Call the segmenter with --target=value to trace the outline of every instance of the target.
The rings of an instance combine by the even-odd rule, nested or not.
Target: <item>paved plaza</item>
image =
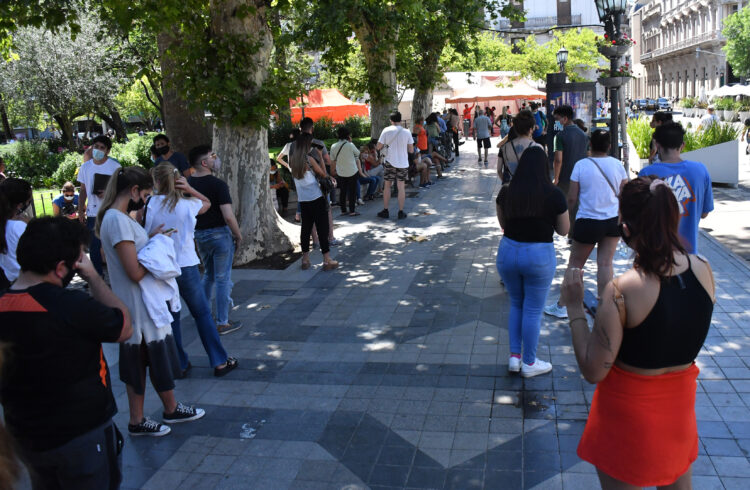
[[[583,380],[575,363],[567,322],[544,316],[538,355],[555,366],[552,374],[524,380],[507,372],[509,350],[506,326],[509,302],[494,265],[500,233],[493,202],[500,185],[492,155],[488,169],[477,165],[472,140],[441,182],[427,190],[408,190],[406,221],[376,219],[381,202],[368,203],[358,218],[337,218],[336,236],[346,242],[332,252],[341,265],[338,271],[300,270],[298,261],[285,270],[234,270],[235,318],[243,321],[244,328],[221,338],[230,354],[240,359],[240,368],[223,378],[215,379],[191,319],[184,319],[186,347],[194,367],[188,379],[177,381],[177,400],[204,408],[208,414],[200,421],[174,426],[171,434],[162,438],[126,438],[123,460],[125,488],[173,489],[433,489],[599,488],[594,468],[575,456],[594,388]],[[716,240],[702,235],[699,247],[714,267],[718,287],[712,327],[698,361],[701,370],[696,406],[701,440],[700,455],[693,467],[695,489],[750,489],[750,267]],[[124,433],[127,423],[127,396],[117,377],[117,346],[106,346],[120,413],[114,418]],[[549,301],[555,297],[567,259],[566,239],[557,239],[558,271]],[[154,391],[147,389],[146,413],[161,421],[161,406]],[[628,256],[624,248],[615,257],[617,271],[627,267]],[[586,268],[587,287],[594,291],[595,261]],[[313,264],[322,262],[319,251],[312,255]]]

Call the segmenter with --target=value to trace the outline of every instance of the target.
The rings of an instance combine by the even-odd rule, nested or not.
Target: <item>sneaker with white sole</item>
[[[171,428],[148,418],[144,418],[140,423],[135,425],[131,424],[128,424],[128,431],[130,436],[144,436],[159,437],[167,435],[171,432]]]
[[[163,421],[170,424],[175,423],[187,422],[199,419],[205,415],[205,411],[203,409],[185,405],[179,402],[175,410],[172,414],[163,413]]]
[[[541,360],[537,358],[533,364],[529,365],[524,362],[521,367],[521,377],[532,377],[548,373],[553,369],[551,363]]]
[[[520,372],[521,368],[521,358],[512,356],[509,359],[508,367],[508,371],[513,373],[517,373]]]
[[[555,302],[544,308],[544,313],[548,315],[563,319],[568,318],[567,309],[565,306],[562,306]]]

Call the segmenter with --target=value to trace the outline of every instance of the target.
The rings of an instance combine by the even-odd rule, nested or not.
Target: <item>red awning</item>
[[[324,117],[328,117],[334,122],[343,122],[348,116],[360,116],[369,117],[369,110],[367,104],[356,103],[347,98],[335,89],[314,89],[300,98],[296,99],[290,99],[290,104],[292,112],[292,123],[297,124],[302,118],[302,110],[301,105],[304,99],[305,109],[305,116],[311,118],[316,121]]]

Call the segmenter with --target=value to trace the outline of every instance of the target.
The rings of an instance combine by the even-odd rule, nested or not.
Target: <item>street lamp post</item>
[[[561,73],[565,73],[565,67],[568,60],[568,51],[563,45],[558,51],[556,55],[557,62],[559,66]]]
[[[613,41],[619,39],[621,34],[620,29],[622,16],[626,11],[627,0],[594,0],[600,21],[604,23],[606,32],[609,38]],[[611,154],[616,158],[620,159],[619,136],[618,132],[619,102],[619,87],[614,86],[610,88],[610,95],[611,107],[610,118]],[[619,61],[619,57],[615,55],[610,58],[611,62],[610,70],[613,74],[617,72]]]

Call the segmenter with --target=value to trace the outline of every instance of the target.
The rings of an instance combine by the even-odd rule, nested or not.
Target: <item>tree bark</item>
[[[354,30],[364,56],[369,77],[370,95],[371,138],[378,138],[383,129],[390,124],[389,115],[398,109],[396,74],[396,54],[394,46],[385,51],[379,44],[377,40],[398,35],[386,32],[392,27],[386,26],[374,33],[371,26],[380,24],[372,24],[366,19]]]
[[[412,124],[419,117],[424,118],[432,112],[433,94],[433,89],[427,89],[415,88],[412,104],[411,120]]]
[[[117,141],[125,141],[127,138],[127,134],[123,122],[119,113],[116,108],[112,107],[113,108],[107,108],[109,115],[103,110],[98,112],[99,117],[105,121],[107,125],[114,129],[116,136]]]
[[[262,128],[232,126],[223,120],[214,123],[213,148],[224,162],[221,168],[220,177],[226,180],[229,187],[243,240],[235,254],[235,264],[244,264],[275,253],[292,250],[298,241],[299,227],[283,220],[274,209],[271,198],[268,177],[269,166],[267,130]],[[259,51],[247,62],[256,68],[253,79],[247,81],[246,97],[250,97],[266,80],[273,42],[266,18],[266,8],[264,0],[211,0],[212,30],[216,36],[240,36],[259,43]],[[234,15],[238,7],[247,4],[254,8],[254,14],[239,18]]]
[[[75,143],[73,139],[72,121],[69,116],[61,115],[53,115],[53,117],[57,123],[60,128],[62,134],[62,138],[67,144],[68,148],[75,148]]]
[[[0,101],[0,116],[2,120],[2,124],[3,132],[7,141],[11,140],[14,136],[12,130],[10,126],[5,103]]]
[[[212,130],[210,122],[206,120],[202,109],[196,110],[191,110],[186,102],[179,94],[177,87],[179,81],[171,79],[175,62],[166,52],[173,39],[170,34],[165,32],[157,36],[163,80],[162,87],[162,120],[171,143],[171,147],[175,150],[187,154],[192,147],[201,144],[211,144],[212,138]]]

